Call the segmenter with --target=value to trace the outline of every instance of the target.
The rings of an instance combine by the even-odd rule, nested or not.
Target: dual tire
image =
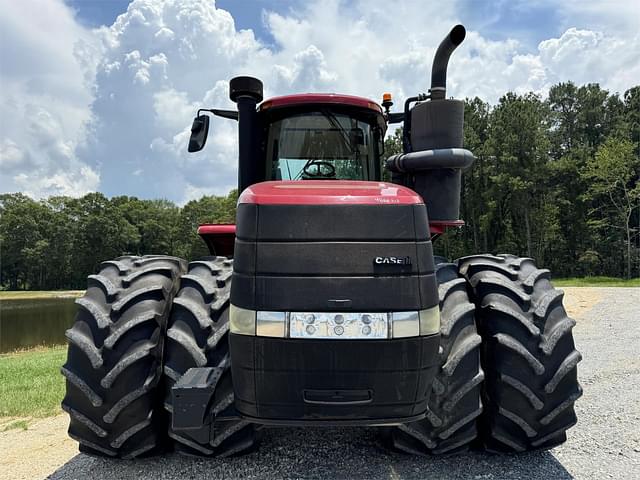
[[[454,264],[438,262],[436,270],[439,287],[441,323],[440,366],[433,384],[427,417],[423,420],[399,426],[392,433],[392,444],[396,449],[412,453],[431,454],[454,453],[476,445],[495,453],[520,452],[553,448],[566,440],[566,431],[577,422],[573,403],[583,394],[577,379],[577,365],[581,357],[574,344],[572,333],[575,321],[568,317],[562,303],[563,292],[552,287],[549,270],[537,269],[532,259],[505,255],[479,255],[462,258]]]
[[[178,258],[153,256],[124,256],[101,264],[99,274],[88,276],[88,285],[85,295],[77,300],[79,308],[74,324],[66,333],[69,346],[67,360],[61,371],[66,380],[66,393],[61,406],[70,416],[69,435],[80,443],[80,451],[103,456],[133,458],[163,447],[165,421],[157,393],[162,379],[163,340],[173,298],[177,293],[180,277],[186,270],[186,263]]]
[[[577,365],[582,357],[575,348],[572,331],[576,321],[569,318],[563,306],[563,292],[551,286],[549,270],[537,268],[531,259],[507,255],[479,255],[459,259],[459,272],[466,279],[476,306],[478,329],[482,339],[482,365],[486,376],[482,391],[484,411],[479,424],[482,443],[485,449],[494,452],[519,452],[552,448],[566,441],[566,431],[577,422],[573,404],[583,393],[577,379]]]
[[[252,425],[244,421],[225,421],[212,442],[203,444],[172,429],[171,387],[189,368],[206,366],[222,368],[223,374],[217,385],[212,406],[214,413],[222,413],[234,403],[228,348],[228,306],[232,261],[225,258],[209,258],[187,264],[183,260],[164,256],[126,256],[102,263],[98,274],[89,276],[86,294],[77,301],[79,308],[74,324],[66,333],[69,345],[67,360],[61,371],[66,380],[66,393],[61,406],[70,416],[69,436],[79,442],[81,452],[108,457],[132,458],[168,448],[167,436],[173,440],[176,450],[189,454],[226,456],[251,449],[256,444],[256,434]]]

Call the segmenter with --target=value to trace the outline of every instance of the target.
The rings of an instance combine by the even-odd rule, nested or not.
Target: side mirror
[[[202,150],[205,145],[207,139],[209,127],[209,117],[206,115],[198,115],[193,121],[191,129],[191,134],[188,147],[188,152],[196,152]]]

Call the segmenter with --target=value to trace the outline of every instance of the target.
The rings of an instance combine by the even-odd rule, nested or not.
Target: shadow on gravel
[[[383,448],[374,429],[361,428],[291,429],[266,429],[261,447],[257,452],[237,458],[219,459],[195,458],[172,454],[131,461],[102,459],[79,454],[48,478],[60,480],[81,478],[146,480],[208,478],[216,479],[287,478],[322,479],[453,479],[494,479],[511,478],[540,480],[549,478],[558,479],[569,479],[573,478],[551,452],[499,456],[480,453],[472,453],[443,457],[418,457],[389,452]]]

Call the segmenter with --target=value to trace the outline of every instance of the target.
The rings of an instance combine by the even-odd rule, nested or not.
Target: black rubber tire
[[[157,386],[162,376],[161,371],[164,334],[172,300],[178,288],[180,275],[186,270],[186,262],[175,257],[155,256],[124,256],[101,264],[99,274],[88,276],[88,287],[84,296],[75,301],[79,306],[74,325],[65,333],[69,343],[67,361],[60,371],[66,379],[66,392],[61,408],[70,415],[69,435],[79,443],[81,451],[95,455],[126,458],[132,458],[149,452],[162,445],[166,430],[162,404],[162,391]]]
[[[483,340],[482,351],[482,364],[486,375],[483,399],[485,410],[480,421],[480,433],[485,449],[494,452],[518,452],[549,449],[566,441],[566,431],[577,422],[573,403],[583,394],[577,379],[577,364],[582,357],[575,348],[571,330],[576,322],[569,318],[562,304],[563,292],[552,287],[549,270],[537,269],[532,259],[506,255],[478,255],[459,259],[459,271],[468,281],[477,310],[478,328]]]
[[[432,386],[427,417],[423,420],[402,425],[393,429],[391,437],[393,447],[404,452],[415,454],[450,454],[466,450],[477,437],[476,418],[482,413],[482,405],[480,399],[480,390],[484,375],[480,366],[480,357],[479,348],[482,340],[477,333],[474,318],[475,306],[469,301],[465,279],[459,277],[457,266],[452,263],[436,263],[436,274],[439,286],[440,311],[441,319],[439,359],[440,365]],[[443,260],[436,258],[436,262]]]
[[[215,412],[222,412],[226,408],[233,407],[234,398],[231,374],[228,339],[229,325],[229,300],[233,261],[224,257],[210,257],[189,263],[188,273],[182,276],[180,289],[174,300],[167,332],[167,342],[164,368],[165,380],[165,409],[172,415],[171,387],[191,367],[215,367],[224,369],[224,373],[217,384],[212,407]],[[257,442],[256,432],[252,424],[243,420],[224,422],[225,429],[220,431],[212,443],[203,444],[190,437],[186,433],[173,431],[170,423],[168,433],[174,441],[175,449],[181,453],[203,456],[228,456],[252,450]]]

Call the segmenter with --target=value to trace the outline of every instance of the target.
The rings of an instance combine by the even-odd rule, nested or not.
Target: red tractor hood
[[[389,205],[396,204],[401,205],[424,204],[422,198],[414,191],[399,185],[383,182],[336,180],[304,180],[302,181],[271,181],[254,184],[243,191],[238,200],[238,204],[281,205],[319,205],[342,204],[369,205]]]

